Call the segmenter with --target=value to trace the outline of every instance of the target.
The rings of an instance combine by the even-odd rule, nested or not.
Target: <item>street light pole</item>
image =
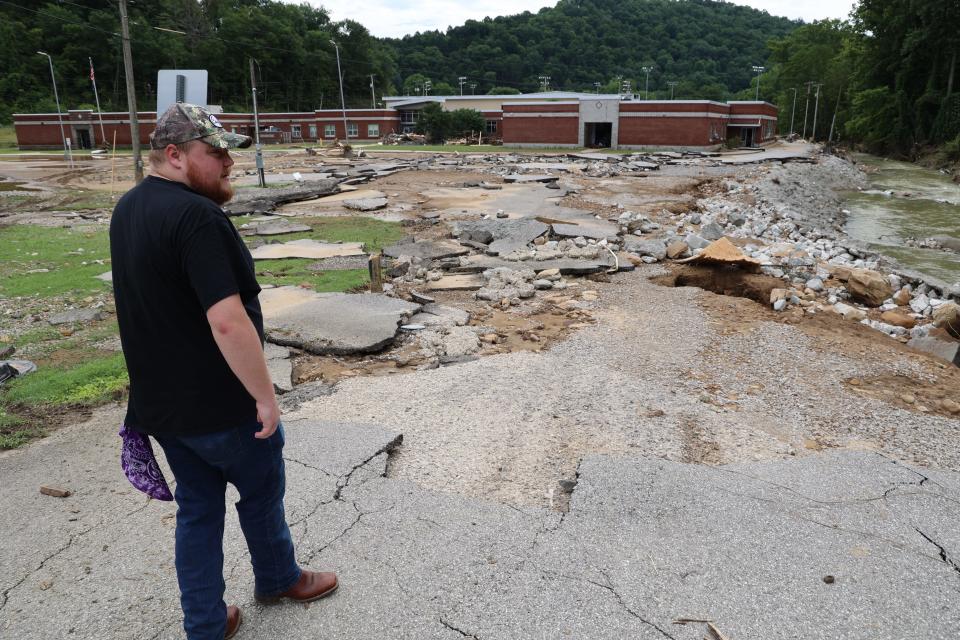
[[[765,70],[765,67],[761,66],[754,65],[752,68],[753,71],[757,73],[756,101],[759,101],[760,77]]]
[[[345,102],[343,86],[343,82],[340,62],[339,49],[338,44],[331,38],[330,43],[334,45],[336,52],[337,65],[339,82],[339,87],[341,100],[342,116],[344,128],[345,142],[349,142],[349,135],[347,125],[347,120],[345,106]]]
[[[809,96],[811,87],[817,83],[814,81],[809,81],[805,83],[807,88],[805,106],[804,123],[802,135],[802,138],[806,139],[806,130],[808,118]]]
[[[812,129],[811,141],[815,142],[815,135],[817,122],[819,99],[820,90],[822,86],[822,83],[818,83],[816,86],[815,105],[815,110],[813,118]]]
[[[655,67],[651,65],[652,66],[646,66],[642,67],[642,71],[646,74],[645,87],[645,100],[649,100],[649,76],[651,71],[655,69]]]
[[[371,92],[372,108],[376,110],[375,86],[374,82],[375,76],[374,74],[370,74],[370,86]]]
[[[264,164],[263,160],[262,149],[259,136],[259,126],[257,100],[257,92],[255,75],[254,70],[254,59],[250,57],[249,64],[252,93],[254,120],[255,146],[256,150],[256,166],[259,178],[259,186],[262,188],[266,187],[265,180]]]
[[[791,111],[790,136],[792,136],[794,132],[794,119],[796,102],[797,92],[796,86],[793,90],[794,94],[793,99],[793,103]]]
[[[134,176],[137,183],[143,180],[143,162],[141,156],[139,127],[134,80],[134,74],[127,13],[126,0],[118,0],[121,19],[122,45],[125,73],[128,105],[130,116],[131,141],[134,164]]]
[[[463,88],[467,78],[466,76],[459,76],[458,79],[460,91],[460,96],[463,96]]]
[[[678,81],[668,81],[667,83],[670,88],[671,93],[670,94],[670,99],[674,101],[674,91],[675,87],[678,83]]]
[[[48,53],[41,51],[37,51],[38,54],[44,56],[48,59],[51,75],[57,109],[58,119],[64,152],[64,161],[72,164],[67,145],[58,93],[52,61],[52,57]]]

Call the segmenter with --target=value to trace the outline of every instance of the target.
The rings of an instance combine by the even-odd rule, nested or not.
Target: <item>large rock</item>
[[[379,351],[392,342],[401,323],[408,317],[420,309],[420,305],[382,295],[368,294],[317,293],[297,291],[294,286],[265,290],[261,295],[267,339],[275,344],[297,347],[316,354],[344,355]]]
[[[49,324],[54,325],[95,322],[101,320],[103,316],[101,310],[97,309],[70,309],[50,316],[48,320]]]
[[[847,282],[847,289],[853,299],[870,306],[876,307],[882,305],[891,295],[891,285],[879,272],[865,269],[851,269]]]
[[[882,321],[889,324],[907,329],[912,329],[916,324],[916,319],[909,315],[895,310],[891,310],[883,313],[881,316]]]
[[[956,338],[960,338],[960,305],[953,302],[949,302],[939,306],[933,311],[932,315],[935,326],[944,329]]]
[[[630,237],[624,237],[623,249],[628,252],[641,256],[649,256],[654,258],[659,261],[665,259],[667,255],[667,249],[663,241],[659,239],[641,239]]]
[[[909,347],[925,352],[952,363],[960,367],[960,341],[942,329],[934,329],[926,336],[912,338],[908,343]]]

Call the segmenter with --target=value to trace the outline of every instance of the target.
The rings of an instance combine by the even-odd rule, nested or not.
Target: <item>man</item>
[[[282,456],[284,437],[279,410],[263,353],[263,325],[252,257],[220,206],[232,198],[230,148],[250,146],[250,138],[225,131],[215,116],[194,105],[176,104],[161,115],[151,139],[150,163],[153,173],[121,198],[114,211],[110,229],[113,281],[121,340],[131,383],[125,427],[152,436],[162,447],[176,480],[177,519],[175,561],[188,640],[221,640],[234,636],[242,621],[238,607],[224,605],[223,552],[226,483],[232,483],[241,495],[236,507],[253,566],[256,600],[267,603],[288,599],[305,603],[330,594],[338,587],[336,574],[299,569],[284,514],[285,471]]]

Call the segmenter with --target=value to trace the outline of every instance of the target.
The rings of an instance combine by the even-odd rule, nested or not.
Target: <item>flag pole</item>
[[[107,140],[105,134],[102,116],[96,84],[93,64],[92,61],[92,57],[88,57],[90,65],[90,79],[92,83],[99,119],[101,131],[102,143],[105,147]]]

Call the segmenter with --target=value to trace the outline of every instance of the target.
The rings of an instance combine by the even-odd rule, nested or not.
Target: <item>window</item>
[[[324,127],[324,138],[336,138],[336,126],[333,124],[325,124]]]
[[[301,131],[301,125],[297,124],[291,124],[291,138],[302,138]]]
[[[367,138],[379,138],[380,136],[379,124],[367,124]]]
[[[308,125],[309,138],[314,139],[318,138],[317,137],[317,125],[313,124]]]
[[[359,136],[358,131],[358,125],[355,123],[348,123],[347,128],[348,136],[355,138]]]
[[[496,120],[486,120],[485,132],[489,134],[495,134],[497,131],[497,124],[498,124]]]

